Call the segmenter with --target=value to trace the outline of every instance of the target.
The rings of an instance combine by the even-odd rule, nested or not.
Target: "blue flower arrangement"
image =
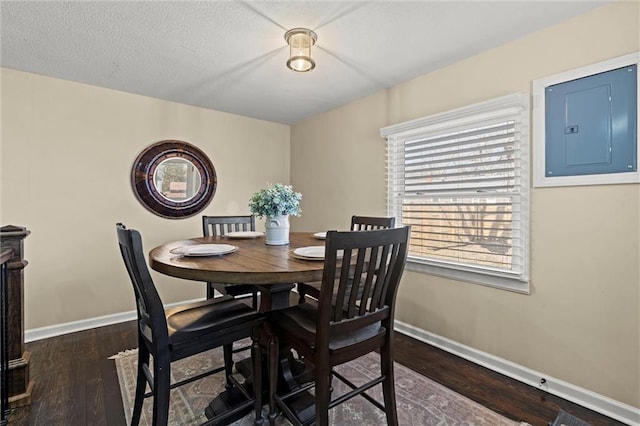
[[[287,215],[300,216],[302,212],[300,208],[300,202],[302,198],[302,194],[293,190],[292,186],[276,183],[253,194],[250,199],[249,206],[250,211],[261,218],[264,216],[272,216]]]

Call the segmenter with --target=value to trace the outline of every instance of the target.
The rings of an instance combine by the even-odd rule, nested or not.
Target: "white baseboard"
[[[124,322],[136,319],[137,315],[136,310],[97,317],[44,327],[33,329],[25,330],[25,342],[35,341],[66,334]],[[192,300],[179,302],[165,305],[166,309],[188,303],[201,301],[205,298],[200,298]]]
[[[597,412],[627,424],[635,426],[640,425],[640,409],[623,403],[545,374],[465,345],[408,324],[395,320],[395,330],[421,341],[456,355],[509,377]],[[541,378],[546,380],[545,384],[540,384]]]

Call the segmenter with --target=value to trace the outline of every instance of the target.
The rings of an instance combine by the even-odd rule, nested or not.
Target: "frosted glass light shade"
[[[306,72],[314,69],[316,64],[311,55],[311,49],[317,39],[317,35],[312,30],[301,28],[295,28],[285,32],[285,39],[290,47],[290,57],[287,63],[287,67],[296,72]]]

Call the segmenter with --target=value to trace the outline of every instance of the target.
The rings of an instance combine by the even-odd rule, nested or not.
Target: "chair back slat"
[[[318,325],[318,345],[322,344],[321,340],[331,335],[329,329],[355,329],[369,325],[391,316],[395,298],[406,259],[408,246],[409,226],[401,228],[346,232],[328,231],[325,252],[325,264],[318,308],[322,319]],[[342,252],[342,260],[337,256]]]
[[[330,268],[340,274],[337,279],[337,292],[336,296],[338,300],[344,300],[349,293],[347,292],[350,290],[349,285],[349,268],[338,268],[335,266],[337,263],[337,259],[334,255],[333,260],[334,267]],[[334,310],[332,313],[332,321],[337,322],[342,320],[344,313],[340,310]],[[343,259],[351,259],[351,249],[346,249],[343,253]],[[336,280],[331,280],[335,284]]]
[[[255,217],[251,215],[245,216],[202,216],[203,236],[216,236],[220,235],[222,236],[229,232],[248,231],[255,231]]]
[[[160,297],[154,284],[146,264],[141,237],[138,231],[126,228],[123,224],[118,223],[116,226],[119,245],[122,257],[133,287],[136,300],[139,327],[142,333],[147,340],[149,345],[153,342],[168,340],[168,332],[164,308]]]
[[[352,284],[360,281],[368,275],[363,273],[366,267],[365,262],[369,262],[366,256],[366,251],[358,250],[356,256],[355,270],[352,276],[349,277],[348,283],[350,290],[348,296],[348,301],[344,309],[347,313],[347,318],[353,318],[356,314],[356,309],[359,309],[360,304],[359,295],[359,287]],[[346,271],[348,268],[344,268]],[[345,258],[346,260],[350,258]]]
[[[370,300],[369,304],[370,306],[370,310],[380,306],[380,298],[383,293],[383,285],[380,284],[384,281],[388,275],[388,265],[392,263],[385,260],[389,259],[390,246],[384,246],[376,260],[376,274],[375,272],[376,285],[372,289],[370,296]]]
[[[388,303],[389,289],[390,286],[394,286],[397,284],[392,280],[394,280],[393,273],[394,271],[387,267],[386,271],[384,273],[380,273],[381,277],[384,277],[381,284],[379,294],[374,295],[374,302],[371,304],[379,307],[384,305]],[[390,247],[388,253],[385,253],[386,258],[389,258],[389,264],[393,264],[397,262],[400,254],[398,247]],[[406,259],[406,253],[405,256]]]
[[[375,288],[374,284],[375,284],[374,280],[376,277],[376,271],[379,266],[377,261],[379,258],[378,253],[379,247],[373,247],[371,250],[371,258],[376,260],[376,262],[369,262],[367,273],[366,277],[363,283],[362,290],[362,296],[363,300],[370,300],[373,292]],[[370,303],[361,303],[359,310],[359,315],[364,315],[370,307]]]

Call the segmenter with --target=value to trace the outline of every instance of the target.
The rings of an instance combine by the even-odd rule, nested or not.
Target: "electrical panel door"
[[[632,172],[637,171],[637,66],[633,65],[550,86],[545,89],[545,157],[545,173],[546,177]]]

